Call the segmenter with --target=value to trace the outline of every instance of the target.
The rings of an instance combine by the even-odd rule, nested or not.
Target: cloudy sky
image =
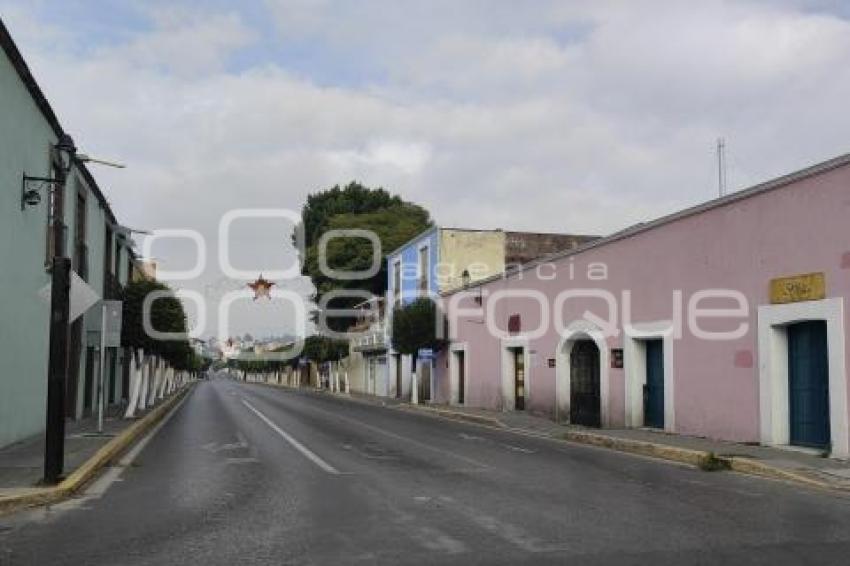
[[[664,2],[446,0],[417,1],[233,0],[0,0],[0,12],[65,126],[85,153],[128,162],[128,170],[94,170],[122,222],[144,228],[189,228],[207,238],[208,267],[199,281],[175,283],[179,287],[233,289],[244,283],[223,278],[217,259],[218,220],[234,208],[277,208],[299,210],[307,193],[354,179],[387,188],[427,207],[440,225],[604,234],[717,196],[715,146],[718,135],[727,139],[729,185],[733,191],[850,150],[850,9],[841,0]],[[234,267],[259,271],[286,268],[293,260],[286,224],[278,220],[235,222],[232,249]],[[291,331],[291,312],[284,306],[245,304],[233,311],[233,333]],[[163,240],[151,251],[168,270],[189,267],[191,244]],[[308,294],[306,281],[279,281],[280,287]]]

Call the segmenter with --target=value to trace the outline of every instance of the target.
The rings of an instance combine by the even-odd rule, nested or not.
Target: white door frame
[[[519,336],[501,339],[501,365],[502,411],[515,411],[515,383],[513,355],[511,348],[523,348],[524,370],[525,368],[524,385],[525,392],[524,401],[526,411],[529,407],[531,395],[531,374],[529,341],[527,337]]]
[[[569,421],[570,413],[571,379],[571,371],[570,356],[575,343],[580,340],[592,340],[596,345],[599,351],[600,381],[600,419],[602,428],[609,426],[609,404],[610,382],[609,378],[610,356],[609,347],[604,334],[599,328],[586,320],[582,319],[573,322],[563,331],[556,352],[556,392],[555,415],[557,421]]]
[[[463,387],[465,394],[464,405],[467,404],[468,394],[468,366],[469,362],[467,352],[467,342],[461,343],[451,343],[449,350],[449,366],[450,388],[450,395],[449,404],[454,405],[459,405],[459,396],[460,384],[458,379],[459,371],[458,362],[456,352],[464,352],[464,366],[463,370],[464,380]]]
[[[630,324],[624,328],[624,364],[626,385],[625,390],[625,421],[627,427],[639,428],[644,426],[643,387],[646,383],[646,350],[645,341],[651,339],[659,339],[663,340],[664,360],[664,431],[675,432],[675,424],[674,355],[674,323],[669,320],[656,321]]]
[[[831,456],[838,458],[850,458],[848,426],[847,384],[845,349],[844,306],[843,297],[778,305],[763,305],[758,307],[759,392],[760,426],[760,442],[767,445],[781,446],[790,444],[790,417],[787,326],[796,322],[813,321],[825,321],[827,326],[829,387],[830,433],[832,445]]]

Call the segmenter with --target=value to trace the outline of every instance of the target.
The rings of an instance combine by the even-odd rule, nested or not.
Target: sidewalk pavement
[[[650,429],[599,429],[559,424],[548,418],[524,412],[487,410],[478,408],[430,403],[415,405],[395,398],[382,398],[356,393],[338,393],[339,396],[362,402],[394,407],[398,409],[415,411],[440,417],[476,423],[485,426],[492,426],[515,432],[564,440],[695,465],[707,470],[730,470],[818,488],[850,492],[850,461],[827,458],[820,451],[790,447],[778,448],[667,433]]]
[[[97,417],[66,422],[64,478],[57,486],[45,486],[39,485],[43,475],[44,435],[40,434],[0,449],[0,515],[24,507],[54,503],[72,495],[94,477],[102,467],[107,465],[123,453],[127,448],[166,416],[188,392],[194,383],[190,383],[162,399],[154,407],[139,411],[133,419],[123,419],[121,406],[113,406],[104,418],[103,434],[97,433]]]
[[[66,421],[65,458],[64,473],[66,477],[96,453],[99,449],[134,422],[121,418],[123,408],[113,405],[105,415],[102,435],[97,433],[97,416],[89,417],[76,421]],[[38,486],[43,476],[45,434],[41,433],[0,449],[0,496],[21,488],[30,488]]]

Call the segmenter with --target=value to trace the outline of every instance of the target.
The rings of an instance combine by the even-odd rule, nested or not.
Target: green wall
[[[0,188],[0,447],[43,430],[45,416],[49,305],[37,296],[37,291],[49,283],[49,278],[45,268],[45,252],[47,216],[46,194],[39,206],[20,211],[21,176],[25,172],[30,175],[49,176],[50,145],[56,141],[53,131],[42,115],[8,59],[0,53]]]
[[[50,177],[50,148],[56,141],[56,135],[7,57],[0,51],[0,186],[0,447],[44,431],[47,370],[49,343],[49,305],[37,293],[51,281],[45,265],[48,211],[46,191],[42,189],[42,203],[20,210],[21,178],[23,174]],[[66,243],[67,255],[73,256],[76,236],[74,222],[78,190],[85,191],[87,216],[85,239],[88,250],[88,284],[102,296],[106,225],[109,213],[94,188],[87,185],[85,178],[79,171],[73,169],[66,184],[64,221],[68,228]],[[86,347],[85,327],[90,320],[84,320],[83,350],[81,355],[75,414],[70,418],[80,418],[84,406]],[[123,247],[112,254],[118,257],[118,274],[121,281],[126,282],[128,251]],[[84,318],[99,321],[101,311],[95,307]],[[120,356],[116,379],[120,398]],[[111,244],[118,248],[114,234]]]

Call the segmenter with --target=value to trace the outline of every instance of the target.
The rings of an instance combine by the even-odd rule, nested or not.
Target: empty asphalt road
[[[64,565],[409,564],[811,564],[850,564],[850,502],[848,498],[726,472],[710,473],[635,456],[528,437],[340,399],[330,396],[216,379],[200,383],[129,465],[112,467],[82,496],[47,510],[28,511],[0,518],[0,564]]]

